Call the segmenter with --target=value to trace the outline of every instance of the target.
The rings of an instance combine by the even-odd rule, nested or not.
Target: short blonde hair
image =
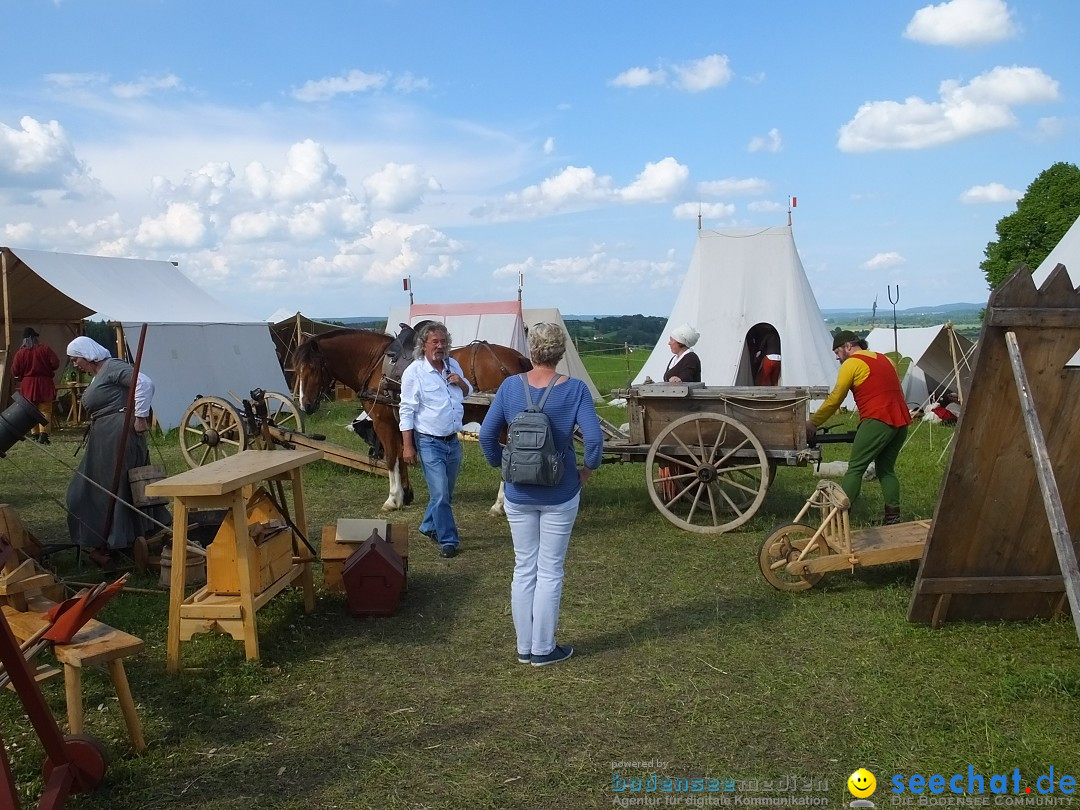
[[[543,322],[534,325],[529,329],[528,340],[530,358],[536,365],[555,366],[563,357],[566,350],[566,337],[564,331],[558,324]]]

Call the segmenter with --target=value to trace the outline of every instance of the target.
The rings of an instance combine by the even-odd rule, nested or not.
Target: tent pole
[[[9,290],[9,268],[8,259],[9,253],[6,248],[0,248],[0,272],[2,272],[2,291],[4,303],[4,344],[3,349],[0,353],[0,385],[7,379],[6,370],[9,348],[11,344],[11,312]]]
[[[124,463],[129,436],[134,420],[135,394],[141,362],[144,343],[147,326],[143,324],[141,328],[124,414],[124,423],[119,445],[110,492],[113,496],[108,502],[102,536],[104,544],[108,549],[108,540],[113,524],[116,502],[118,498],[121,476],[124,471]]]
[[[958,404],[963,405],[963,396],[962,387],[960,384],[959,371],[956,350],[956,343],[957,341],[952,323],[948,321],[945,328],[949,330],[949,339],[950,350],[953,366],[953,373],[957,391]]]

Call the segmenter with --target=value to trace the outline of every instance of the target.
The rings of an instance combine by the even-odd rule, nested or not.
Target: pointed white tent
[[[446,324],[456,346],[463,346],[477,339],[511,347],[528,356],[525,333],[529,325],[542,322],[558,323],[566,335],[567,351],[557,368],[562,373],[582,379],[587,384],[595,400],[601,400],[600,395],[584,367],[569,335],[559,310],[554,308],[522,309],[518,301],[488,303],[427,305],[417,304],[392,308],[387,318],[386,333],[396,335],[401,323],[415,324],[424,319],[439,320]]]
[[[955,332],[949,323],[927,327],[897,329],[895,335],[892,328],[875,328],[865,337],[870,350],[883,353],[897,352],[911,361],[904,378],[901,382],[907,403],[913,407],[922,407],[935,395],[939,395],[947,388],[963,395],[970,386],[972,356],[974,344],[970,339]]]
[[[685,279],[663,333],[634,382],[640,384],[648,377],[660,382],[672,356],[668,346],[669,331],[686,322],[692,325],[702,334],[695,350],[702,362],[702,383],[713,386],[752,385],[746,335],[758,323],[772,324],[781,338],[781,359],[780,386],[833,386],[838,368],[830,336],[796,250],[790,226],[759,229],[699,230],[695,250]]]
[[[556,323],[562,328],[566,341],[566,353],[556,368],[562,373],[580,379],[585,382],[590,391],[594,401],[601,401],[602,397],[592,380],[584,365],[569,333],[559,308],[529,308],[523,310],[523,316],[526,329],[537,323]]]

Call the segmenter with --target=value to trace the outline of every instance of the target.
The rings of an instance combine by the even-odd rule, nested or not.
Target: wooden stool
[[[123,658],[139,653],[144,649],[144,640],[92,619],[66,645],[53,645],[54,655],[64,668],[65,688],[69,730],[72,735],[82,733],[84,726],[82,671],[85,667],[102,664],[107,666],[134,750],[139,754],[147,750],[142,729],[123,664]],[[45,626],[47,621],[39,610],[46,609],[51,605],[43,600],[34,600],[34,610],[23,612],[5,604],[2,609],[16,638],[21,642]]]

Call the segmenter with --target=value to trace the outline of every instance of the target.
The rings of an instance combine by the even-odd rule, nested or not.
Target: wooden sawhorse
[[[285,479],[291,482],[294,503],[293,524],[306,538],[307,532],[301,473],[303,465],[323,458],[320,450],[246,450],[237,454],[148,485],[147,496],[169,496],[173,498],[172,568],[167,648],[167,667],[170,674],[180,671],[180,643],[199,633],[221,630],[244,644],[246,659],[259,658],[256,612],[272,598],[298,580],[303,592],[306,613],[314,612],[314,583],[311,567],[314,557],[306,552],[293,557],[291,567],[263,590],[256,592],[251,566],[257,552],[249,535],[247,515],[247,492],[252,485],[263,481]],[[220,549],[208,559],[208,585],[185,600],[188,512],[194,509],[223,508],[230,511],[225,520],[231,527],[231,537],[223,541],[220,535],[215,541],[232,543],[225,553]],[[226,579],[237,582],[238,593],[213,590],[212,582]],[[215,557],[236,570],[225,572],[228,576],[217,576],[212,569]]]

